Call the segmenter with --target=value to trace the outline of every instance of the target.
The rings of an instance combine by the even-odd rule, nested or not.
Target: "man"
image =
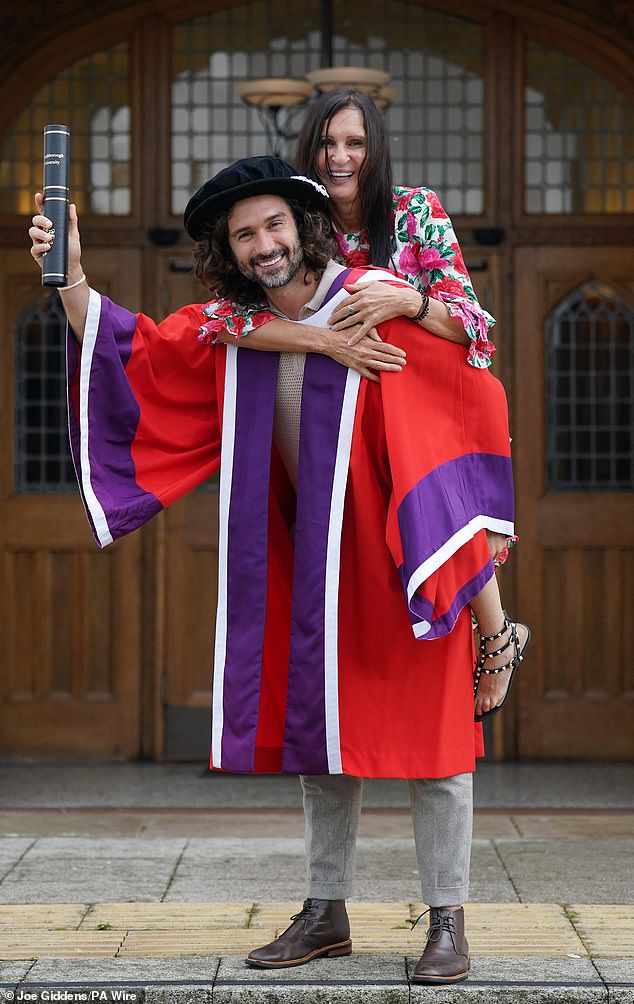
[[[203,347],[196,338],[201,308],[188,306],[157,325],[87,290],[82,271],[75,212],[71,214],[68,287],[61,294],[75,338],[69,341],[71,439],[83,495],[96,538],[102,545],[139,525],[214,472],[222,453],[218,591],[211,765],[229,771],[299,773],[304,795],[309,887],[304,907],[277,941],[249,953],[248,965],[278,969],[352,951],[345,901],[350,894],[363,777],[408,777],[423,898],[432,908],[427,943],[412,978],[419,983],[452,983],[468,977],[469,961],[461,903],[467,898],[472,812],[472,771],[482,748],[480,728],[473,723],[473,663],[469,599],[492,574],[486,538],[474,513],[488,513],[510,525],[510,464],[492,448],[500,416],[474,429],[468,418],[484,374],[456,363],[461,347],[428,337],[402,319],[384,326],[384,334],[408,351],[404,372],[372,382],[320,355],[280,355],[226,346]],[[265,291],[270,309],[285,318],[314,323],[329,315],[347,283],[394,279],[393,275],[345,269],[329,259],[322,189],[274,157],[239,161],[202,186],[185,209],[185,227],[197,243],[198,270],[215,291],[246,302]],[[470,456],[489,456],[495,470],[482,501],[471,483]],[[50,247],[46,218],[38,214],[30,231],[36,260]],[[458,381],[466,421],[447,415],[447,386]],[[433,342],[435,372],[421,401],[421,374],[425,374]]]

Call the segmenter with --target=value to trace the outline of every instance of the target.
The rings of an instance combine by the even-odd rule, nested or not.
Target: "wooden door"
[[[156,754],[167,759],[208,761],[210,747],[213,658],[217,596],[218,536],[218,484],[215,478],[169,508],[157,521],[156,555],[157,607],[157,659],[162,671],[160,690],[162,701],[155,729]],[[189,303],[205,302],[205,291],[192,274],[190,253],[179,248],[156,252],[156,280],[157,300],[154,317],[160,318]]]
[[[0,304],[2,324],[2,457],[7,459],[1,473],[0,512],[2,674],[0,678],[0,749],[15,754],[27,752],[138,755],[140,747],[141,626],[141,537],[137,534],[100,552],[92,537],[77,489],[70,481],[65,490],[39,491],[15,485],[21,450],[30,446],[18,439],[15,418],[24,396],[37,397],[43,410],[50,404],[60,413],[60,429],[39,430],[44,454],[64,447],[50,447],[49,438],[64,443],[63,408],[59,407],[59,360],[52,364],[45,358],[33,361],[41,387],[29,390],[29,367],[16,388],[14,361],[20,325],[49,311],[57,293],[39,287],[38,274],[26,251],[2,253],[3,292]],[[84,265],[96,288],[132,305],[138,302],[139,253],[132,251],[95,250],[84,253]],[[58,322],[48,334],[51,358],[55,353],[60,327]],[[58,401],[46,402],[49,385]],[[31,429],[24,436],[31,439],[36,433]]]
[[[553,431],[553,400],[547,401],[546,320],[576,291],[587,287],[620,301],[625,310],[634,310],[634,270],[630,248],[560,248],[534,247],[516,251],[514,415],[513,427],[518,529],[521,540],[514,559],[517,563],[517,608],[533,629],[533,641],[518,680],[519,695],[515,701],[518,717],[517,753],[522,757],[627,758],[634,754],[634,501],[631,490],[549,487],[546,444]],[[583,452],[592,428],[578,428],[575,447]],[[595,364],[580,357],[580,365],[591,369]],[[629,351],[631,360],[632,332],[630,313]],[[583,394],[584,379],[576,385]]]

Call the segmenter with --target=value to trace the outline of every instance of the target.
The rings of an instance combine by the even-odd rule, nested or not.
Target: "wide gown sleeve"
[[[172,502],[209,478],[220,465],[220,426],[216,366],[224,352],[203,347],[197,339],[200,305],[185,307],[158,325],[144,315],[131,313],[91,290],[85,333],[81,348],[69,331],[67,342],[69,431],[72,452],[81,493],[95,538],[101,547],[145,523]]]
[[[381,390],[392,491],[387,518],[386,539],[406,595],[413,631],[418,638],[435,638],[451,631],[462,608],[470,602],[494,573],[485,533],[487,529],[511,537],[514,533],[514,497],[506,398],[502,385],[491,373],[467,366],[461,345],[440,339],[404,319],[396,319],[380,327],[383,337],[407,350],[408,364],[401,374],[381,374]],[[486,392],[487,409],[481,409],[482,392]]]

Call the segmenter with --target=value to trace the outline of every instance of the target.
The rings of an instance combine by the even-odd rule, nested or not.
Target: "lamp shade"
[[[306,100],[313,90],[313,85],[303,80],[297,80],[290,78],[261,78],[235,84],[234,88],[239,97],[249,104],[267,107],[290,107],[300,104]]]
[[[379,91],[389,80],[389,74],[383,71],[360,67],[330,67],[308,72],[305,77],[319,90],[324,92],[343,87],[351,87],[368,92],[372,94]]]

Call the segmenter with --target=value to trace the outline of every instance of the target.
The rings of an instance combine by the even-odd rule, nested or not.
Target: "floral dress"
[[[435,193],[427,188],[394,187],[393,195],[392,267],[418,289],[443,302],[451,316],[460,318],[471,340],[468,353],[468,362],[479,369],[489,367],[495,348],[488,338],[488,330],[495,322],[489,313],[480,306],[472,286],[452,224]],[[203,342],[212,343],[217,333],[224,329],[236,338],[249,334],[275,317],[263,299],[259,304],[240,309],[231,300],[214,300],[202,308],[207,319],[200,329],[200,337]],[[335,233],[341,261],[350,268],[369,265],[369,239],[366,231],[358,233]]]

